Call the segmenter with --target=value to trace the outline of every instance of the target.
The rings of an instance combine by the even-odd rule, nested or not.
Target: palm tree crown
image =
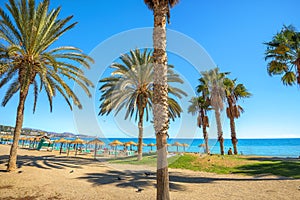
[[[167,18],[169,24],[170,20],[170,12],[169,7],[173,8],[171,7],[174,7],[178,2],[179,4],[179,0],[164,0],[162,1],[167,1],[168,3]],[[144,0],[144,2],[148,7],[151,11],[152,10],[154,9],[154,2],[152,2],[156,0]]]
[[[197,88],[198,91],[203,90],[208,93],[209,93],[210,97],[210,102],[213,108],[213,109],[222,110],[224,109],[225,93],[224,79],[228,72],[225,72],[221,73],[218,68],[214,68],[214,69],[200,73],[202,74],[202,78],[199,79],[200,83],[201,83]]]
[[[153,63],[152,52],[147,50],[147,49],[142,52],[139,50],[130,50],[130,54],[123,54],[120,58],[123,63],[124,64],[114,63],[110,67],[114,69],[110,77],[99,80],[104,83],[100,88],[102,95],[100,99],[100,115],[108,114],[114,109],[116,115],[122,108],[126,109],[125,119],[130,118],[135,114],[135,120],[137,120],[140,113],[146,111],[146,121],[150,117],[148,116],[149,112],[152,108],[153,86]],[[182,110],[181,108],[174,98],[168,97],[169,109],[169,117],[174,120],[176,117],[180,117]],[[178,75],[173,72],[173,66],[169,65],[168,72],[168,82],[171,83],[184,83],[183,82]],[[180,89],[169,85],[169,94],[179,98],[181,98],[186,93]]]
[[[12,80],[12,82],[8,88],[2,103],[4,107],[7,103],[16,92],[25,90],[29,85],[33,85],[34,93],[34,103],[33,110],[35,110],[38,93],[44,89],[46,91],[50,105],[50,111],[52,111],[52,99],[58,92],[63,96],[72,110],[72,106],[69,97],[77,107],[81,108],[80,101],[62,77],[65,77],[72,80],[81,86],[86,93],[91,96],[88,87],[93,85],[88,79],[84,77],[83,71],[74,64],[78,63],[89,69],[89,63],[93,60],[88,56],[83,54],[81,50],[75,47],[69,46],[65,46],[49,49],[54,42],[63,34],[74,27],[77,23],[67,24],[72,18],[71,16],[61,20],[57,19],[61,9],[60,8],[54,9],[48,12],[49,6],[49,0],[42,1],[36,8],[35,0],[24,0],[20,1],[10,0],[10,4],[5,4],[10,13],[10,16],[0,7],[0,15],[1,19],[0,26],[0,37],[4,42],[0,46],[1,71],[0,78],[0,88]]]
[[[276,34],[270,42],[264,43],[267,47],[265,54],[266,54],[265,60],[270,60],[267,70],[270,76],[277,75],[282,75],[281,81],[282,79],[283,84],[288,85],[292,85],[296,83],[300,86],[300,32],[297,32],[293,26],[284,26],[280,32]]]
[[[247,98],[251,97],[251,94],[246,88],[243,84],[236,84],[237,79],[233,79],[233,80],[228,78],[224,78],[225,93],[227,100],[228,106],[226,110],[227,117],[229,118],[233,117],[234,118],[239,118],[240,116],[240,114],[244,112],[243,108],[239,105],[237,103],[239,99]]]

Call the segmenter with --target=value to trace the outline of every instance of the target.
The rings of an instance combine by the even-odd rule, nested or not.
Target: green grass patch
[[[280,159],[276,159],[260,157],[238,156],[230,156],[226,155],[222,156],[218,155],[199,157],[199,155],[189,154],[185,154],[180,157],[168,166],[171,168],[187,169],[195,171],[200,171],[216,173],[221,174],[227,174],[234,173],[238,174],[255,175],[274,175],[288,177],[296,178],[300,178],[300,161],[295,159],[293,160]]]

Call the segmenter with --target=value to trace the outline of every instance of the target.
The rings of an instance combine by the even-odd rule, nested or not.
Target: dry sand
[[[140,199],[144,200],[151,199],[155,199],[156,195],[155,181],[155,175],[146,176],[144,173],[150,171],[154,173],[155,169],[144,166],[138,166],[113,164],[107,164],[106,162],[94,161],[90,157],[68,158],[64,155],[58,155],[57,152],[41,152],[32,150],[22,149],[18,149],[18,169],[14,172],[9,173],[5,172],[10,146],[6,145],[0,145],[0,200],[10,200],[14,199],[25,200],[45,199],[52,200],[57,199],[84,200],[103,199],[107,200],[112,199]],[[230,199],[265,199],[291,199],[295,200],[300,199],[300,180],[273,176],[261,176],[257,177],[237,175],[218,175],[210,173],[196,172],[186,170],[170,169],[170,193],[171,199],[176,199],[181,200],[186,199],[190,200],[195,199]],[[142,188],[142,192],[137,192],[137,188]]]

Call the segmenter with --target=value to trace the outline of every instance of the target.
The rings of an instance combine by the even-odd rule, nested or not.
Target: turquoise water
[[[273,156],[286,157],[300,157],[300,138],[292,139],[238,139],[238,150],[239,154],[248,155]],[[203,139],[168,139],[168,143],[171,144],[175,142],[186,143],[190,145],[187,147],[185,149],[186,152],[204,152],[204,149],[197,146],[203,143]],[[107,138],[103,139],[99,138],[108,144],[116,139],[123,142],[133,141],[137,143],[137,138]],[[220,151],[219,144],[216,140],[209,140],[209,142],[211,153],[216,153],[217,155]],[[226,138],[224,142],[225,150],[225,154],[230,147],[232,147],[231,140]],[[146,138],[142,140],[144,144],[156,143],[156,140],[153,138]],[[168,149],[170,152],[178,150],[176,146],[169,146]],[[142,151],[146,152],[150,151],[151,147],[145,146]],[[183,147],[179,147],[179,151],[183,153]],[[155,146],[151,148],[154,152],[156,150]],[[119,146],[118,149],[123,149],[123,146]],[[133,151],[137,149],[136,147],[133,147]],[[110,148],[107,144],[106,146],[106,148]],[[89,138],[85,140],[93,140]],[[85,139],[84,137],[80,139]]]

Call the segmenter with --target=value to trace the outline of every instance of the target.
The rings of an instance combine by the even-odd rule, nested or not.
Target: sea
[[[270,156],[275,157],[284,157],[299,158],[300,154],[300,138],[283,138],[279,139],[239,139],[237,147],[238,149],[238,153],[244,155]],[[168,152],[177,152],[177,146],[172,146],[175,142],[184,143],[188,144],[189,146],[185,148],[181,146],[178,147],[178,151],[181,152],[186,151],[184,152],[204,153],[204,148],[198,146],[204,143],[203,139],[175,139],[169,138],[167,141],[170,146],[168,146]],[[121,142],[127,142],[131,141],[138,142],[138,138],[98,138],[106,143],[106,148],[110,148],[109,143],[115,140],[119,140]],[[212,154],[216,154],[220,153],[220,146],[219,142],[215,139],[210,139],[209,144],[210,150]],[[233,150],[231,139],[225,139],[224,142],[225,154],[231,147]],[[142,143],[148,144],[152,143],[156,143],[156,138],[144,138]],[[143,152],[147,152],[151,151],[151,146],[143,146]],[[152,151],[156,151],[156,146],[152,146]],[[80,138],[86,140],[92,140],[92,138]],[[118,146],[117,149],[123,149],[123,146]],[[133,150],[137,150],[137,147],[133,146]]]

